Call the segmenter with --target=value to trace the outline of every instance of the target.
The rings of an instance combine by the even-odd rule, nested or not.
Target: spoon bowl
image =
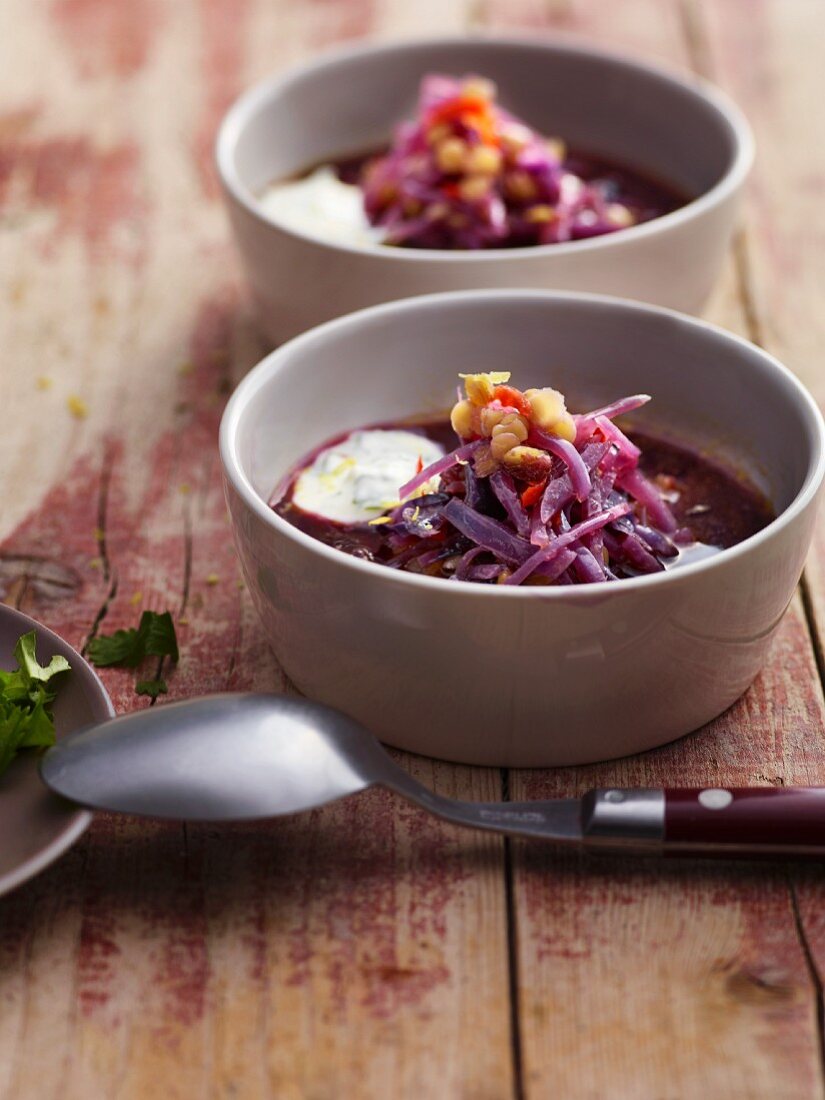
[[[610,789],[587,791],[583,797],[524,802],[462,802],[428,790],[399,768],[371,735],[345,715],[307,700],[260,694],[237,694],[202,698],[148,709],[81,730],[49,750],[41,761],[41,776],[55,792],[90,806],[139,815],[207,821],[256,819],[306,811],[378,783],[438,817],[465,827],[588,848],[652,854],[667,850],[673,855],[825,856],[825,788],[712,790]]]
[[[376,741],[351,720],[328,708],[297,698],[251,693],[214,696],[148,708],[81,730],[59,742],[42,760],[40,773],[47,784],[63,796],[84,805],[150,817],[213,821],[255,819],[304,811],[364,789],[381,777],[381,765],[395,767]]]
[[[59,795],[89,807],[142,816],[200,821],[242,821],[304,812],[377,784],[387,788],[439,817],[473,828],[566,841],[581,840],[580,807],[577,799],[561,799],[546,803],[468,803],[446,798],[425,788],[398,766],[373,736],[348,716],[310,700],[273,694],[240,693],[211,696],[148,708],[77,731],[50,749],[40,761],[43,781]]]

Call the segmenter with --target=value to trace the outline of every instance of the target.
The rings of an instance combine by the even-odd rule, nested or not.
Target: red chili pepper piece
[[[428,126],[459,120],[476,129],[484,141],[491,144],[498,142],[489,101],[481,97],[464,95],[448,100],[432,108],[427,121]]]
[[[542,480],[544,481],[529,486],[522,492],[521,497],[522,505],[526,508],[530,507],[539,501],[545,490],[547,483],[547,479]]]
[[[521,391],[506,385],[496,385],[494,392],[494,398],[502,403],[502,405],[514,408],[523,416],[529,419],[531,412],[530,402]]]

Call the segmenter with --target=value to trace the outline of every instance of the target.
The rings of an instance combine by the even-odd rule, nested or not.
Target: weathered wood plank
[[[710,41],[709,60],[735,94],[744,100],[759,146],[754,195],[754,212],[747,237],[748,297],[758,339],[797,373],[822,405],[825,401],[825,375],[821,361],[825,324],[820,292],[825,278],[825,255],[821,213],[822,198],[825,193],[825,120],[814,105],[819,101],[823,23],[821,6],[806,0],[788,4],[772,0],[752,4],[704,0],[699,10]],[[792,877],[803,932],[822,994],[822,976],[825,971],[825,927],[821,917],[825,896],[825,880],[819,871],[794,869]],[[820,516],[813,549],[806,567],[806,596],[821,661],[825,631],[825,520]],[[821,743],[822,727],[812,733],[812,742]]]
[[[526,1095],[543,1096],[551,1083],[570,1096],[699,1096],[730,1094],[760,1097],[820,1094],[816,1007],[803,945],[799,941],[794,903],[782,868],[749,869],[731,864],[647,864],[643,861],[582,862],[519,846],[516,852],[515,880]],[[548,797],[598,786],[729,784],[822,782],[825,765],[819,734],[823,719],[822,697],[812,690],[815,675],[805,623],[797,601],[775,644],[771,666],[741,702],[701,732],[655,753],[590,768],[511,775],[513,798]]]
[[[782,869],[745,870],[734,865],[662,865],[586,862],[516,845],[513,872],[518,951],[523,1078],[526,1095],[687,1097],[730,1094],[759,1097],[822,1094],[815,982],[809,972],[806,943],[797,925],[797,901]],[[805,615],[797,598],[774,647],[770,666],[742,702],[700,733],[653,754],[592,768],[510,775],[512,797],[546,797],[602,785],[658,785],[825,782],[822,695]],[[697,4],[655,4],[643,1],[609,7],[587,2],[532,7],[538,25],[585,33],[606,43],[707,72],[713,65],[715,40]],[[712,319],[754,339],[761,336],[747,248],[741,246],[708,310]],[[750,73],[750,87],[731,88],[751,115],[757,83],[762,103],[774,105],[746,47],[739,41],[735,51],[742,69]],[[749,238],[775,219],[765,201],[761,163],[748,224]],[[797,887],[804,920],[817,909],[818,877],[810,875]],[[751,5],[732,5],[716,5],[726,13],[732,40],[746,29]],[[783,176],[775,175],[776,201],[795,187],[783,162]],[[792,102],[811,75],[800,75],[800,90],[788,91],[793,74],[783,69],[781,87]],[[759,43],[770,52],[771,37],[763,32]],[[800,146],[791,164],[801,173]],[[816,245],[810,240],[802,247],[813,257]],[[777,4],[773,19],[783,21]]]
[[[744,101],[758,144],[758,157],[752,194],[753,212],[744,249],[749,275],[747,287],[748,302],[761,342],[791,368],[807,384],[821,405],[825,402],[825,375],[821,361],[825,324],[820,292],[825,278],[825,243],[821,214],[822,197],[825,192],[825,119],[813,107],[820,95],[818,61],[823,32],[820,5],[804,0],[786,4],[769,0],[755,4],[742,2],[722,3],[706,1],[697,11],[702,12],[713,47],[708,56],[734,94]],[[825,521],[820,519],[815,545],[806,568],[809,594],[821,650],[825,621]]]
[[[476,10],[479,26],[500,33],[537,33],[572,36],[590,41],[608,49],[632,51],[639,56],[671,65],[685,65],[688,60],[681,31],[679,9],[673,2],[640,4],[633,0],[628,3],[606,5],[598,0],[480,0]]]
[[[215,442],[225,395],[262,350],[247,320],[209,159],[212,132],[227,103],[244,84],[311,49],[366,32],[426,29],[394,3],[318,5],[222,0],[112,8],[105,0],[60,0],[52,5],[7,4],[17,34],[5,37],[0,258],[3,262],[8,429],[0,437],[3,497],[0,587],[13,600],[80,645],[95,627],[107,631],[134,622],[142,608],[171,608],[181,615],[181,665],[170,678],[170,698],[217,690],[284,686],[239,579],[220,487]],[[101,818],[70,857],[0,905],[0,1096],[204,1096],[442,1095],[499,1098],[511,1090],[506,921],[501,844],[438,824],[376,792],[295,820],[239,829],[189,828]],[[409,759],[406,766],[435,789],[465,797],[495,800],[501,791],[498,773]],[[128,672],[105,675],[119,710],[141,705]],[[84,402],[89,415],[77,420],[66,407],[72,394]]]

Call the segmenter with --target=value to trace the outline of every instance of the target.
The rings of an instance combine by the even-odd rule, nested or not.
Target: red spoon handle
[[[738,788],[672,789],[665,791],[664,848],[668,855],[776,856],[825,855],[825,788]]]

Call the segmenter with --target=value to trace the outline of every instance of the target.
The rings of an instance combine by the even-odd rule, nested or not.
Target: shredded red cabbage
[[[424,484],[447,471],[453,466],[469,458],[480,445],[480,441],[475,441],[461,447],[437,460],[429,466],[420,470],[413,478],[400,488],[399,495],[402,499],[408,497]]]
[[[677,526],[676,521],[670,509],[655,486],[635,466],[631,469],[624,471],[617,479],[617,487],[623,490],[636,500],[647,512],[650,523],[668,535],[676,531]]]
[[[519,584],[531,574],[537,566],[551,559],[561,550],[572,544],[579,542],[584,536],[597,529],[606,525],[631,511],[631,505],[627,503],[617,505],[577,525],[550,541],[548,545],[539,549],[505,580],[507,584]]]
[[[651,400],[649,395],[640,394],[624,398],[597,409],[585,415],[574,417],[577,427],[577,438],[589,438],[593,431],[597,418],[601,416],[609,420],[613,418],[635,410],[643,406]]]
[[[508,473],[498,468],[489,477],[491,488],[507,514],[508,518],[515,528],[518,534],[522,536],[529,536],[531,528],[527,512],[521,501],[514,479]]]
[[[461,501],[453,497],[444,508],[444,515],[455,528],[477,545],[512,564],[525,561],[531,553],[531,543],[514,533],[502,522],[474,511]]]
[[[565,167],[563,142],[543,137],[496,103],[496,88],[489,80],[471,76],[459,80],[431,74],[422,81],[416,118],[398,127],[389,152],[370,163],[362,181],[365,211],[371,223],[384,228],[386,244],[439,249],[479,249],[556,243],[609,233],[635,223],[638,215],[623,203],[608,200],[603,189],[591,184]]]
[[[580,502],[587,499],[591,490],[591,482],[588,469],[580,453],[573,444],[562,438],[556,438],[538,428],[531,428],[528,438],[531,443],[543,448],[560,458],[567,467],[573,493]]]
[[[509,384],[509,372],[463,374],[464,392],[451,410],[450,422],[458,440],[456,448],[420,469],[400,487],[398,498],[382,514],[340,527],[329,545],[390,567],[462,582],[509,585],[574,585],[610,582],[627,577],[660,572],[680,556],[682,545],[694,541],[689,528],[679,527],[659,484],[672,491],[674,480],[660,475],[650,481],[640,470],[641,449],[617,427],[612,418],[641,407],[649,398],[637,394],[575,417],[567,410],[564,395],[551,388],[519,390]]]
[[[679,552],[681,532],[658,487],[638,470],[640,451],[610,418],[641,407],[649,398],[638,394],[574,418],[567,412],[563,396],[553,389],[519,391],[506,384],[510,375],[482,374],[465,376],[466,398],[460,398],[450,416],[461,443],[457,448],[414,476],[400,491],[401,501],[385,514],[383,531],[392,555],[391,565],[465,581],[508,584],[584,584],[611,581],[624,576],[660,572]]]

